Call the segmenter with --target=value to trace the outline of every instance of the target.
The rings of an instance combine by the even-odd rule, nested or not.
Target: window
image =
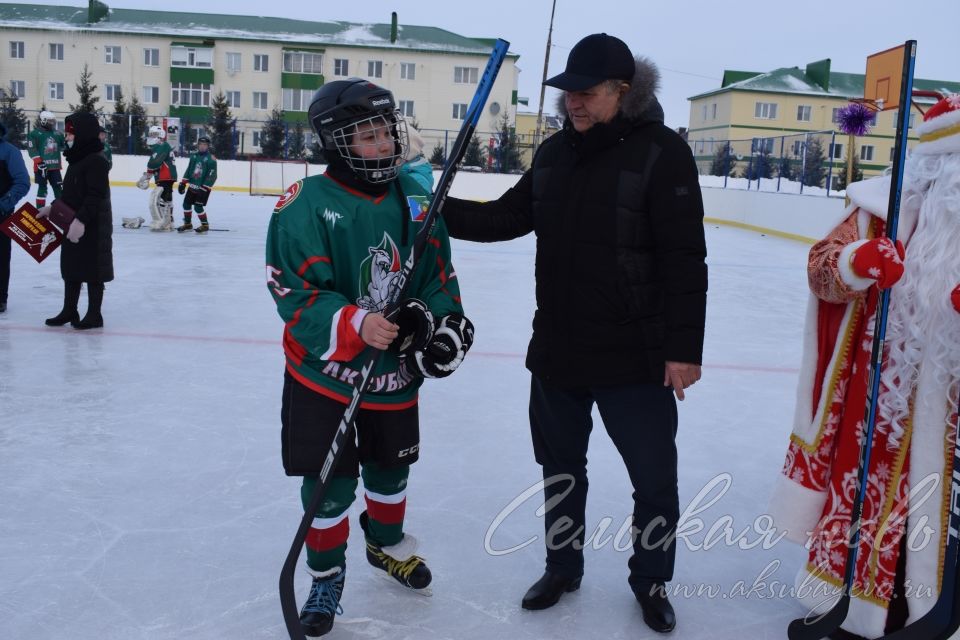
[[[755,105],[755,118],[764,119],[777,119],[777,103],[756,102]]]
[[[241,104],[240,96],[242,92],[238,91],[226,91],[225,96],[228,106],[232,108],[240,108]]]
[[[382,69],[383,65],[382,61],[372,61],[368,61],[368,66],[367,77],[380,78],[382,77]]]
[[[108,45],[104,47],[105,63],[110,64],[121,64],[121,47],[114,45]]]
[[[171,48],[171,65],[179,67],[208,68],[212,68],[213,62],[213,49],[205,47],[192,47],[176,46]]]
[[[811,113],[812,107],[808,105],[798,105],[797,110],[797,120],[804,122],[811,122]]]
[[[467,108],[467,104],[463,103],[454,103],[452,116],[454,120],[464,120],[466,116]]]
[[[829,146],[829,157],[833,159],[843,159],[843,144],[839,143],[834,143]]]
[[[269,62],[269,56],[265,54],[254,54],[254,66],[253,64],[254,71],[264,72],[268,72]]]
[[[474,67],[454,67],[454,83],[474,84],[478,84],[478,68]]]
[[[153,104],[159,104],[159,86],[143,86],[142,99],[144,103]]]
[[[253,108],[260,110],[267,110],[267,92],[258,92],[254,91],[253,94]]]
[[[309,108],[313,91],[300,89],[282,89],[282,107],[284,111],[293,111],[306,112]]]
[[[104,84],[105,90],[105,101],[110,102],[116,102],[118,98],[122,96],[122,92],[121,85],[115,84]]]
[[[180,83],[172,83],[171,106],[209,106],[210,102],[210,84],[190,83],[178,82]]]
[[[143,62],[144,66],[155,67],[159,67],[159,49],[155,48],[143,48]]]
[[[403,115],[411,118],[415,116],[414,107],[414,102],[409,100],[400,100],[398,103],[398,109]]]
[[[702,120],[706,121],[707,119],[708,107],[705,103],[702,107]]]
[[[874,154],[874,145],[862,145],[860,152],[860,159],[863,161],[872,161]]]
[[[401,79],[408,80],[416,80],[416,67],[415,63],[400,63],[400,75]]]
[[[10,41],[10,57],[12,58],[21,59],[25,58],[25,45],[23,41]]]
[[[11,80],[9,83],[9,89],[13,96],[19,99],[25,98],[25,81],[19,80]]]
[[[322,54],[303,52],[292,52],[288,51],[283,53],[283,72],[295,73],[314,74],[318,75],[322,73]]]
[[[717,103],[712,103],[711,107],[711,111],[712,113],[711,118],[716,121],[717,115]]]
[[[49,82],[48,85],[48,95],[49,99],[58,100],[64,100],[64,83],[60,82]]]
[[[892,126],[894,130],[896,130],[898,117],[899,117],[899,110],[895,110],[891,113],[893,113],[893,117]],[[912,129],[914,126],[914,120],[915,114],[910,112],[908,124],[908,129]]]
[[[261,131],[257,130],[253,130],[253,146],[257,147],[261,146]]]
[[[228,73],[236,73],[242,71],[242,54],[239,52],[226,52],[226,67]]]
[[[835,124],[839,122],[839,116],[840,108],[834,108],[833,107],[832,112],[831,122]]]
[[[804,141],[800,140],[795,140],[792,145],[792,155],[800,157],[804,151]]]
[[[772,153],[774,140],[773,138],[752,138],[751,153],[761,153],[768,154]]]
[[[348,60],[344,59],[334,59],[334,76],[344,76],[344,77],[349,75],[349,67]]]
[[[55,60],[62,61],[64,58],[64,49],[62,43],[49,43],[49,60]]]

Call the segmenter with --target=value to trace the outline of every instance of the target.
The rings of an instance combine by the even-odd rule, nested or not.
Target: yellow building
[[[753,151],[761,147],[775,158],[793,159],[802,155],[805,142],[817,131],[827,158],[832,160],[832,173],[835,179],[845,168],[849,142],[848,136],[840,131],[837,124],[837,111],[849,104],[849,98],[863,98],[864,74],[830,72],[830,59],[808,64],[803,70],[797,67],[777,69],[766,73],[725,70],[721,88],[688,98],[691,104],[688,139],[702,173],[707,173],[719,147],[726,141],[731,141],[732,160],[738,161],[741,169]],[[890,164],[894,154],[896,110],[879,112],[868,135],[855,138],[855,152],[865,176],[878,174]],[[932,80],[914,79],[914,88],[949,93],[960,92],[960,83]],[[915,107],[910,116],[910,145],[917,140],[912,131],[923,117]],[[917,99],[923,110],[933,103],[933,99]]]
[[[543,114],[543,125],[540,140],[536,142],[537,114],[526,112],[516,112],[516,132],[519,145],[521,149],[521,159],[525,168],[531,168],[534,150],[543,140],[560,130],[562,123],[560,116]]]

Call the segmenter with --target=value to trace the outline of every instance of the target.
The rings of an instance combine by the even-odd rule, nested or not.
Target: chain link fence
[[[827,130],[772,137],[759,137],[735,140],[688,140],[701,176],[701,183],[716,187],[829,195],[840,187],[845,177],[846,165],[842,141],[846,137],[838,136],[836,132]]]

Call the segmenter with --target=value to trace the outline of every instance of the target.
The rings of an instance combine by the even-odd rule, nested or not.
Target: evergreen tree
[[[28,118],[22,109],[17,106],[18,97],[12,88],[8,91],[0,88],[0,120],[7,129],[6,140],[19,149],[24,147]]]
[[[839,175],[837,185],[837,190],[844,190],[847,186],[847,179],[846,162],[850,162],[850,154],[852,149],[848,148],[846,161],[843,166],[839,171]],[[855,182],[863,180],[863,172],[859,160],[859,154],[853,153],[852,181]]]
[[[77,105],[69,104],[70,113],[79,112],[88,112],[93,114],[99,118],[102,116],[102,108],[96,105],[99,101],[99,97],[94,94],[98,85],[91,84],[91,79],[93,74],[89,70],[88,64],[85,63],[80,76],[80,81],[76,86],[81,102]]]
[[[295,123],[292,133],[288,136],[287,157],[290,159],[302,159],[306,156],[305,143],[304,123],[299,121]]]
[[[429,158],[429,162],[433,165],[444,165],[446,161],[443,143],[438,142],[433,149],[431,154]]]
[[[709,174],[716,176],[724,176],[733,177],[736,166],[736,159],[732,152],[730,142],[726,141],[717,148],[712,159]]]
[[[511,126],[510,121],[506,112],[504,112],[498,123],[499,126],[497,132],[499,144],[497,151],[497,158],[498,172],[503,173],[509,173],[522,172],[525,168],[521,156],[520,149],[515,127]]]
[[[270,117],[264,124],[260,132],[260,140],[261,156],[268,158],[283,158],[286,131],[286,127],[283,118],[283,111],[279,108],[275,106],[271,112]]]
[[[323,149],[320,145],[316,137],[309,148],[309,152],[306,159],[310,164],[322,164],[326,163],[326,160]]]
[[[740,177],[750,180],[757,180],[761,178],[772,178],[774,161],[767,146],[761,141],[754,151],[751,158],[742,169]]]
[[[235,154],[234,131],[236,120],[232,115],[225,95],[220,91],[213,99],[211,106],[211,116],[208,122],[207,127],[211,140],[211,151],[217,158],[233,158]]]
[[[127,115],[127,108],[121,91],[117,94],[114,108],[114,112],[110,119],[109,143],[111,148],[114,153],[125,154],[128,148],[128,137],[129,123]]]
[[[149,153],[145,140],[146,134],[148,127],[146,112],[143,106],[139,101],[135,94],[127,106],[127,111],[129,119],[129,136],[127,150],[131,146],[130,141],[132,141],[132,153],[138,155],[143,155]],[[122,153],[127,153],[126,148]]]
[[[479,137],[475,134],[469,142],[465,153],[463,162],[464,166],[470,166],[482,168],[484,166],[485,154],[485,150],[480,141]]]
[[[825,162],[825,154],[822,143],[819,137],[812,137],[806,142],[802,166],[802,183],[806,186],[813,186],[822,187],[827,173]]]
[[[799,168],[799,166],[796,161],[787,156],[780,159],[778,169],[778,176],[783,179],[788,180],[795,180],[797,177],[796,173]]]

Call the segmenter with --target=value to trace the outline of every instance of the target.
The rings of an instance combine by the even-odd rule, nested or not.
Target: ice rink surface
[[[208,209],[212,226],[229,232],[160,233],[120,228],[121,216],[148,216],[144,191],[113,188],[115,281],[106,286],[102,331],[44,327],[43,320],[59,311],[63,300],[58,255],[38,265],[15,246],[8,311],[0,316],[0,633],[3,640],[285,639],[277,589],[279,571],[300,518],[299,479],[284,476],[280,460],[281,322],[265,286],[263,244],[274,200],[214,191]],[[421,391],[422,453],[410,476],[406,529],[417,536],[434,575],[433,598],[417,596],[375,575],[365,560],[357,518],[364,500],[354,504],[342,614],[328,638],[414,639],[653,638],[627,585],[628,544],[619,532],[632,506],[626,471],[596,416],[589,457],[588,547],[583,587],[546,612],[522,611],[519,598],[543,569],[541,502],[526,417],[529,376],[522,363],[532,320],[534,239],[530,237],[488,246],[454,241],[453,254],[467,313],[477,326],[476,344],[461,369],[447,380],[428,381]],[[800,547],[763,533],[767,500],[785,454],[792,415],[806,299],[806,244],[733,228],[707,226],[710,282],[703,378],[680,404],[679,452],[682,522],[672,599],[679,619],[672,639],[784,639],[789,620],[805,613],[788,594],[805,554]],[[302,603],[310,578],[300,571],[297,590]]]

